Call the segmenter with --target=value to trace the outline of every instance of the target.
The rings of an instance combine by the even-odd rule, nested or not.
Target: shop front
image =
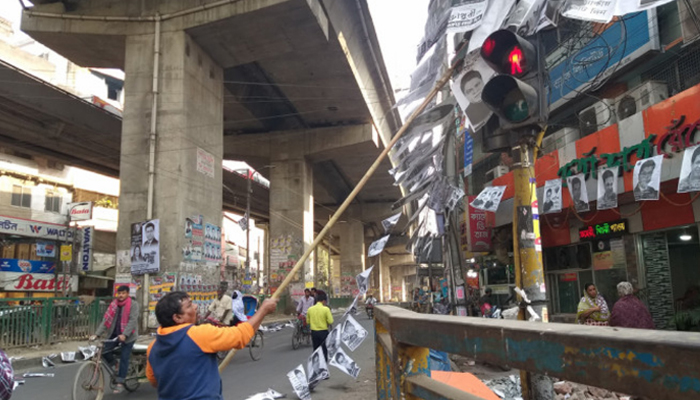
[[[651,311],[656,326],[660,329],[700,330],[700,245],[698,228],[700,220],[700,147],[700,101],[700,86],[696,86],[630,117],[539,158],[535,167],[540,213],[543,260],[552,320],[573,322],[586,282],[595,284],[611,309],[618,298],[616,287],[621,280],[630,282]],[[507,186],[498,214],[507,215],[513,204],[513,177],[511,172],[493,181],[493,186]],[[560,188],[559,199],[549,203],[545,186]],[[500,221],[497,215],[497,227],[507,226],[510,221]],[[542,204],[548,202],[550,210],[544,211]]]
[[[61,245],[71,244],[73,240],[73,232],[62,225],[4,216],[0,216],[0,298],[43,297],[50,297],[60,293],[73,292],[77,290],[78,282],[78,276],[64,276],[62,269],[57,271],[56,266],[61,264],[60,258]]]

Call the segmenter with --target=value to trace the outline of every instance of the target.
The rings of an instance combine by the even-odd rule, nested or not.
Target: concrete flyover
[[[125,111],[118,144],[112,143],[113,154],[119,154],[122,185],[117,251],[130,248],[130,224],[158,217],[161,227],[161,272],[193,267],[183,261],[182,250],[185,240],[181,231],[185,217],[201,214],[206,222],[217,223],[227,191],[221,171],[222,158],[246,161],[271,181],[269,196],[270,239],[285,238],[290,245],[280,249],[270,248],[270,264],[273,269],[301,255],[313,239],[315,209],[333,210],[352,189],[401,124],[393,106],[394,100],[366,0],[171,0],[41,0],[23,13],[21,30],[81,66],[122,68],[125,72]],[[387,159],[362,192],[348,218],[359,223],[340,230],[341,239],[355,256],[346,259],[363,258],[366,225],[379,222],[365,216],[385,217],[391,214],[391,204],[402,196],[385,171],[392,167]],[[205,176],[196,168],[202,156],[213,163],[214,176]],[[351,275],[363,268],[360,263],[341,260],[341,270]],[[314,269],[310,262],[298,279],[313,280]],[[213,283],[219,277],[213,268],[204,279]],[[240,205],[240,195],[227,202]],[[256,209],[259,219],[263,217],[261,203]]]

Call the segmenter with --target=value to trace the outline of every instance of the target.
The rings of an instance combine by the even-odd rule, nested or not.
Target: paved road
[[[297,399],[285,374],[301,363],[306,367],[307,358],[311,353],[311,346],[303,346],[296,351],[291,348],[292,328],[287,328],[277,332],[269,332],[265,334],[264,356],[259,362],[252,361],[246,349],[237,353],[231,363],[222,375],[224,397],[228,400],[239,400],[271,388],[287,395],[286,399]],[[321,383],[311,395],[316,399],[348,399],[361,398],[366,399],[375,398],[374,383],[374,364],[373,325],[364,314],[357,314],[356,319],[370,332],[364,343],[351,355],[362,369],[357,381],[335,368],[331,368],[331,379]],[[25,385],[18,387],[11,400],[71,400],[73,380],[79,364],[61,365],[52,370],[36,370],[31,372],[54,372],[56,377],[34,378],[27,378]],[[145,383],[135,392],[116,395],[106,394],[105,399],[156,400],[156,390]]]

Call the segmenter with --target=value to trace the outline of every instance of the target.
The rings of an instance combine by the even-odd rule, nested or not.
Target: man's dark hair
[[[325,301],[327,300],[327,296],[325,292],[323,291],[317,291],[316,300],[316,302],[320,302]]]
[[[486,288],[485,291],[486,294],[490,294],[492,293],[492,289],[490,288]]]
[[[149,222],[144,226],[144,230],[148,229],[149,227],[155,230],[155,225],[153,223]]]
[[[117,292],[129,292],[130,290],[129,286],[123,285],[119,286],[118,285]]]
[[[640,173],[643,169],[647,168],[650,168],[654,169],[656,166],[655,162],[652,160],[648,160],[642,164],[640,169]]]
[[[173,319],[174,314],[181,314],[182,308],[182,301],[190,297],[187,293],[180,291],[175,291],[167,294],[156,303],[155,311],[156,317],[161,327],[168,327],[176,325],[176,323]]]
[[[579,185],[580,187],[581,183],[580,178],[576,177],[571,180],[571,181],[572,186]]]
[[[314,287],[313,286],[310,290],[313,292],[316,292],[318,290]]]
[[[311,292],[310,289],[306,288],[307,289],[304,289],[305,294],[306,293],[310,293]]]
[[[609,178],[614,178],[614,175],[612,171],[608,169],[609,170],[605,170],[603,174],[603,181],[604,181]]]

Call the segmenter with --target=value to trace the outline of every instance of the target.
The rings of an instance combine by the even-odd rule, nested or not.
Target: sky
[[[408,87],[410,80],[410,75],[416,66],[416,55],[418,46],[423,36],[425,23],[427,19],[429,0],[367,0],[377,34],[385,64],[394,90]]]
[[[416,55],[417,47],[423,35],[429,0],[367,0],[380,44],[382,54],[394,90],[407,87],[410,82],[410,75],[416,65]],[[0,16],[13,22],[13,27],[16,33],[20,31],[21,6],[18,0],[0,0],[3,4],[0,8]],[[16,39],[27,38],[21,32]],[[26,0],[24,4],[30,4]]]

